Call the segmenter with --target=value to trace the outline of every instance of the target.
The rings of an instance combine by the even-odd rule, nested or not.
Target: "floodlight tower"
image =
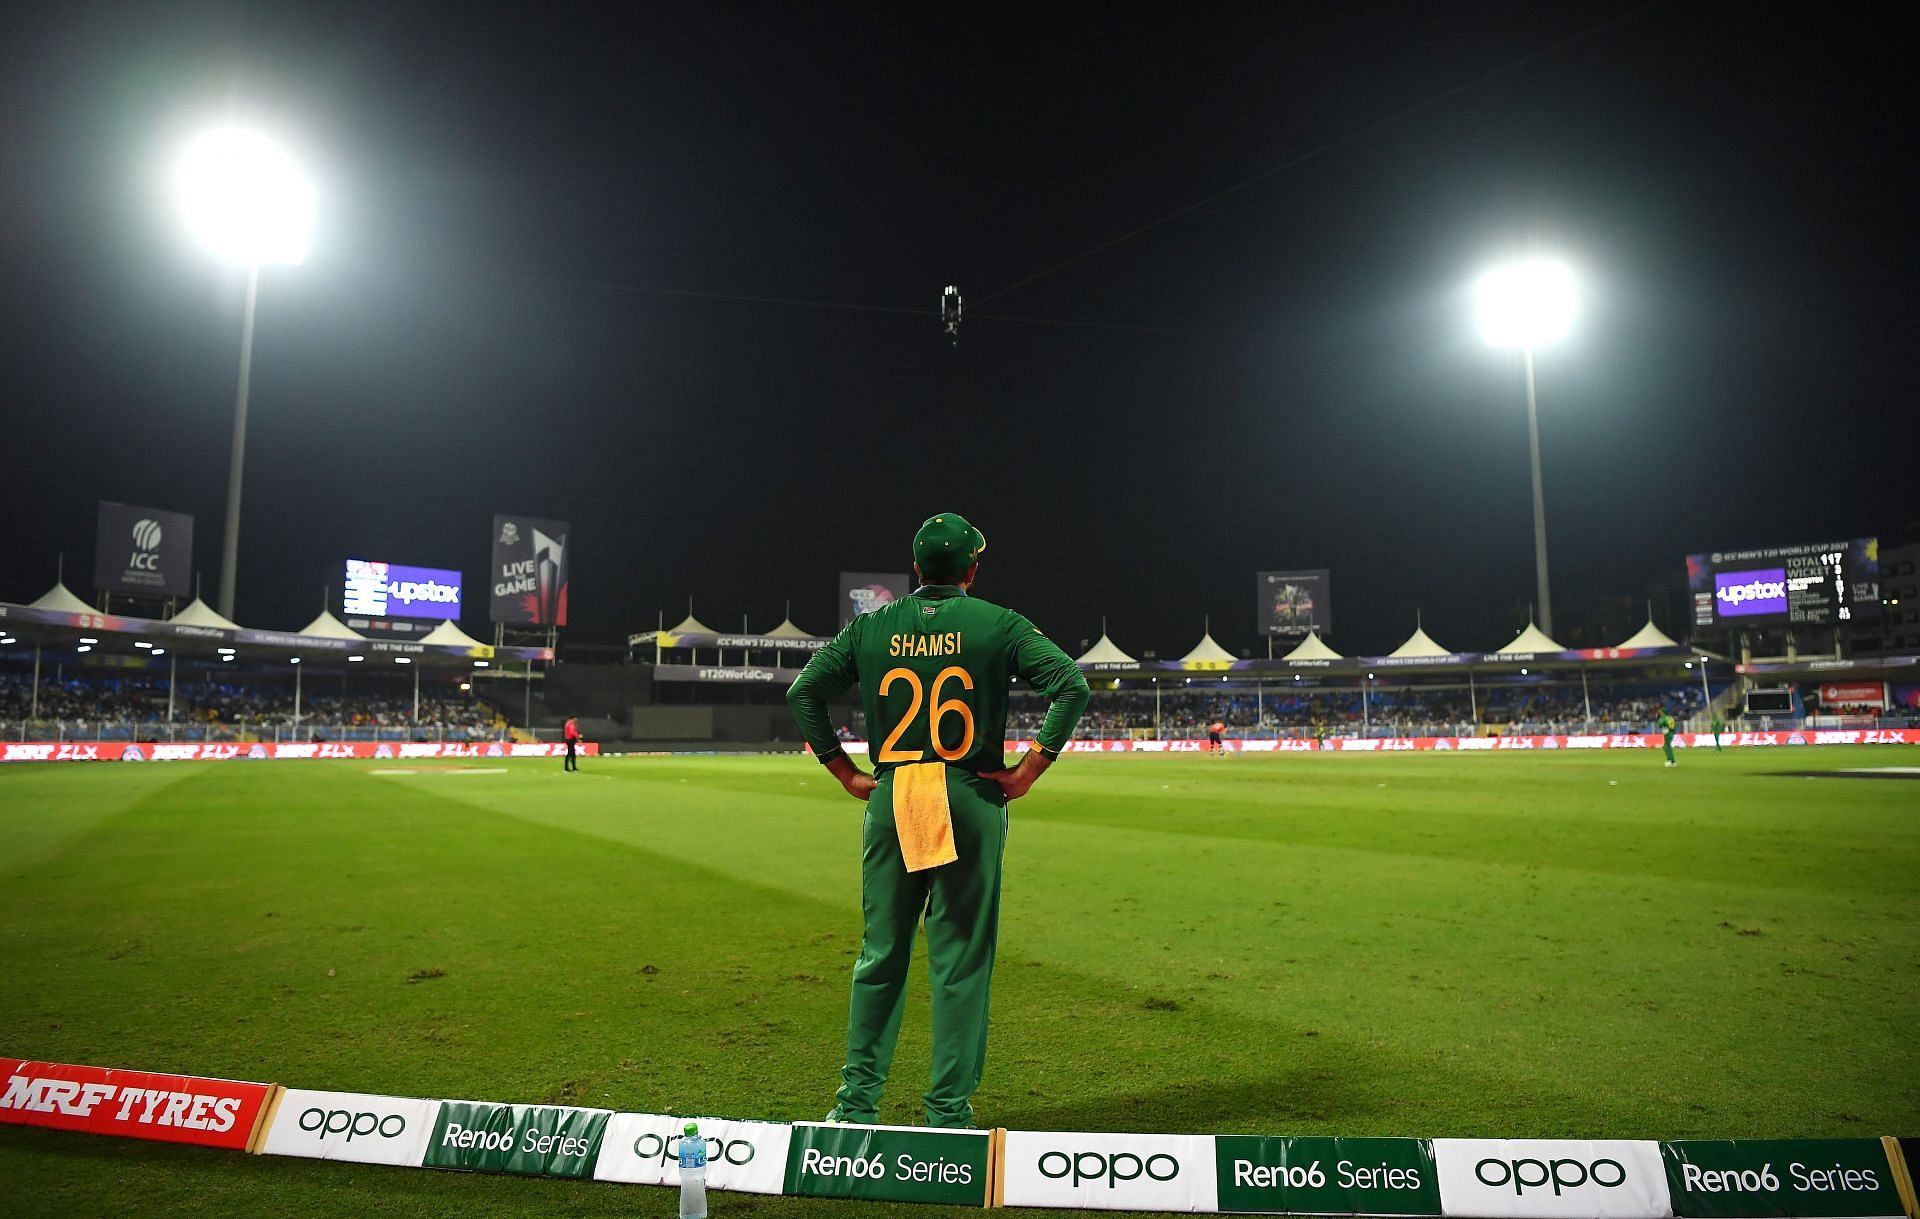
[[[222,260],[246,267],[247,281],[218,600],[218,611],[229,619],[233,616],[252,342],[259,272],[263,264],[299,265],[306,259],[314,210],[314,192],[297,165],[280,147],[258,133],[233,126],[209,131],[189,145],[180,163],[176,186],[181,213],[190,234]]]
[[[1477,292],[1483,334],[1490,346],[1523,349],[1531,461],[1537,591],[1537,621],[1540,629],[1551,636],[1552,625],[1533,352],[1537,345],[1564,337],[1571,325],[1575,299],[1572,275],[1563,263],[1545,260],[1531,260],[1495,270],[1480,279]]]

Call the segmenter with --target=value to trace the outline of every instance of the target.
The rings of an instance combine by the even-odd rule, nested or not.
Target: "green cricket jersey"
[[[1050,753],[1065,746],[1089,700],[1089,687],[1073,661],[1021,614],[969,595],[957,586],[929,586],[854,619],[829,645],[814,655],[788,692],[788,700],[811,748],[820,756],[837,748],[827,703],[857,682],[861,686],[874,772],[881,773],[899,764],[937,760],[973,773],[1004,768],[1008,691],[1012,678],[1018,677],[1052,702],[1037,740]]]

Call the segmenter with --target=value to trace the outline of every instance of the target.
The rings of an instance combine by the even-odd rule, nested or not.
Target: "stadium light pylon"
[[[247,268],[247,279],[218,603],[220,615],[232,619],[234,611],[239,523],[253,332],[260,266],[268,264],[298,265],[307,259],[315,208],[315,191],[292,157],[267,137],[242,127],[222,126],[204,134],[188,145],[179,165],[176,187],[181,214],[190,235],[221,259]]]
[[[1565,337],[1570,330],[1575,309],[1576,295],[1572,273],[1564,263],[1546,259],[1531,259],[1491,271],[1480,279],[1476,292],[1483,335],[1490,346],[1505,348],[1519,347],[1523,350],[1531,462],[1537,595],[1535,619],[1541,630],[1551,637],[1553,631],[1548,568],[1534,366],[1534,347]]]

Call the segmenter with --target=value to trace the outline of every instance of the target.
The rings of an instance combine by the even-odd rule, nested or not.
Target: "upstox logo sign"
[[[1215,1138],[1218,1206],[1222,1212],[1412,1216],[1441,1215],[1437,1172],[1431,1143],[1409,1138],[1254,1137],[1220,1136]]]
[[[791,1129],[783,1192],[802,1195],[980,1206],[986,1203],[992,1140],[987,1131],[946,1131],[923,1128],[796,1123]]]
[[[266,1154],[416,1167],[422,1164],[430,1134],[434,1129],[439,1101],[363,1094],[287,1089],[282,1095],[260,1152]]]
[[[1433,1139],[1443,1213],[1502,1219],[1665,1219],[1674,1214],[1658,1145],[1651,1141],[1496,1140]]]
[[[1661,1150],[1675,1212],[1700,1219],[1744,1219],[1767,1216],[1900,1216],[1904,1211],[1883,1145],[1873,1138],[1834,1140],[1797,1140],[1681,1141],[1662,1144]]]
[[[590,1177],[601,1148],[603,1135],[612,1113],[606,1110],[446,1101],[441,1103],[423,1161],[427,1167],[570,1177]]]
[[[1008,1206],[1068,1206],[1098,1209],[1197,1211],[1218,1211],[1213,1136],[1077,1133],[1007,1132],[1004,1165],[1004,1204]]]
[[[707,1182],[709,1189],[771,1194],[783,1192],[792,1128],[784,1124],[652,1114],[616,1113],[608,1123],[593,1176],[598,1180],[657,1185],[678,1185],[678,1157],[685,1123],[696,1120],[706,1147],[708,1169]]]

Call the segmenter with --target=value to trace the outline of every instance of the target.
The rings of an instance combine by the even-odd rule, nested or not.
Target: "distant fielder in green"
[[[1722,752],[1721,737],[1725,727],[1718,710],[1715,710],[1712,715],[1711,727],[1716,752]]]
[[[1670,768],[1676,765],[1673,744],[1677,723],[1670,710],[1663,707],[1657,721],[1657,726],[1663,734],[1663,747],[1665,754],[1665,765]]]
[[[928,1126],[969,1127],[986,1051],[990,983],[996,949],[1007,802],[1025,794],[1067,743],[1089,699],[1089,687],[1073,661],[1023,616],[969,595],[986,539],[958,514],[944,513],[926,519],[913,540],[916,591],[857,618],[809,662],[788,692],[788,701],[815,756],[853,797],[867,802],[862,838],[863,943],[853,974],[845,1063],[831,1121],[873,1123],[895,1050],[916,929],[924,912],[932,1003],[932,1081],[923,1099]],[[1004,754],[1008,687],[1018,677],[1051,702],[1036,745],[1007,769]],[[867,775],[843,751],[832,728],[827,704],[857,682],[864,705],[875,773]]]

